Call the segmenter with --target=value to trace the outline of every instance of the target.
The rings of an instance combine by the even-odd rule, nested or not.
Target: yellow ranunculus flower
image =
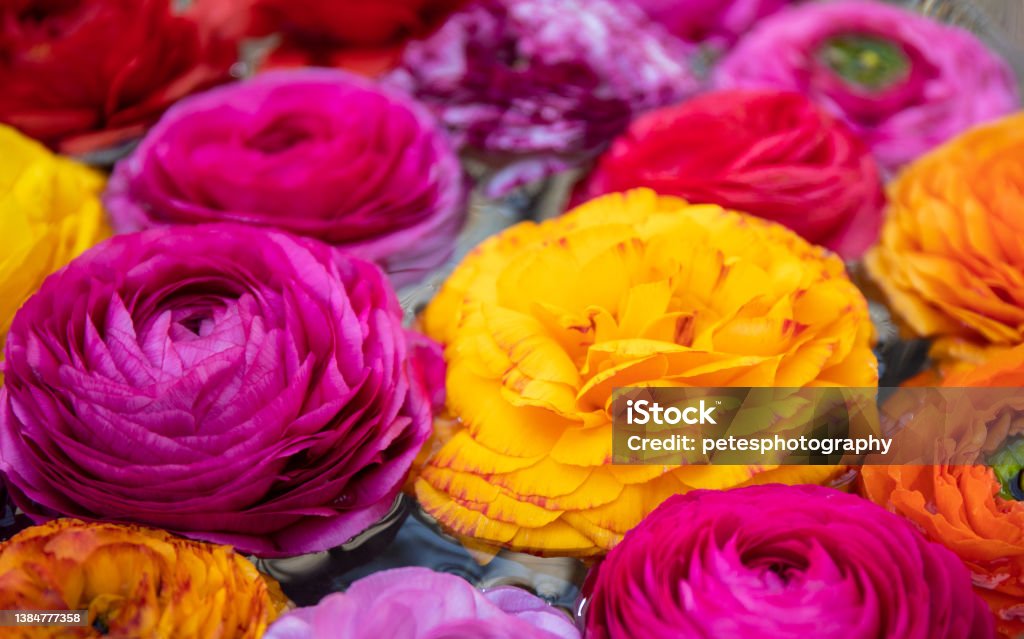
[[[48,275],[106,236],[108,232],[99,196],[104,184],[103,175],[89,168],[53,154],[41,145],[8,127],[0,125],[0,362],[3,344],[14,314]]]
[[[990,353],[1024,343],[1024,144],[1024,112],[969,131],[912,163],[890,186],[890,207],[878,246],[867,255],[866,265],[890,302],[895,313],[916,336],[938,338],[934,355],[946,364],[959,360],[980,363]]]
[[[667,496],[697,488],[723,488],[760,482],[826,483],[843,470],[834,467],[660,466],[613,466],[610,408],[612,388],[641,385],[737,386],[876,385],[878,368],[870,347],[873,335],[865,300],[847,277],[840,260],[779,225],[709,205],[695,205],[643,189],[601,197],[549,222],[520,224],[486,241],[462,262],[424,314],[426,332],[446,345],[448,409],[456,427],[435,434],[442,445],[422,469],[414,488],[424,509],[459,536],[536,554],[602,555]]]
[[[0,609],[69,610],[88,610],[90,626],[108,630],[98,633],[86,628],[29,627],[5,628],[4,638],[16,639],[101,636],[173,639],[259,639],[269,624],[286,608],[287,601],[276,582],[260,574],[252,564],[229,547],[185,540],[154,529],[62,519],[26,529],[0,545]]]

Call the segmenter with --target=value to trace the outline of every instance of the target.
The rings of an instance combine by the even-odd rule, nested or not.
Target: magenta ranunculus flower
[[[762,87],[792,90],[809,95],[845,121],[868,143],[881,164],[892,171],[971,126],[1016,110],[1018,102],[1015,81],[1008,65],[969,32],[882,2],[843,0],[835,2],[813,2],[779,12],[759,23],[716,68],[715,83],[720,87]]]
[[[694,47],[666,33],[629,0],[477,0],[452,16],[430,38],[407,44],[400,66],[387,80],[407,90],[429,105],[462,145],[493,159],[528,154],[573,156],[594,152],[625,128],[632,117],[643,111],[677,101],[697,90],[697,81],[690,66]]]
[[[671,33],[689,42],[698,43],[720,50],[729,46],[750,29],[756,22],[789,4],[791,0],[635,0],[651,18],[665,26]]]
[[[428,111],[403,94],[342,71],[322,69],[269,73],[181,101],[164,116],[130,157],[118,164],[104,196],[116,229],[123,233],[161,225],[232,221],[277,228],[316,238],[381,265],[397,284],[411,283],[444,262],[451,253],[466,210],[460,164],[446,136]]]
[[[264,639],[381,639],[578,639],[580,634],[566,614],[550,606],[534,595],[516,587],[498,587],[481,592],[460,577],[415,567],[378,572],[354,582],[346,592],[329,595],[315,606],[297,609],[284,615],[269,628]]]
[[[884,639],[988,639],[993,636],[993,620],[984,602],[973,593],[970,574],[960,560],[946,548],[928,541],[911,524],[862,498],[825,487],[766,485],[722,491],[696,491],[670,498],[633,529],[596,570],[587,615],[588,639],[627,639],[641,635],[648,639],[680,639],[716,637]]]
[[[241,225],[220,224],[162,228],[113,238],[88,251],[48,279],[16,314],[6,343],[5,386],[0,396],[0,470],[9,480],[15,502],[38,522],[54,516],[146,524],[264,556],[284,556],[323,550],[341,544],[371,525],[390,509],[413,460],[430,431],[441,359],[436,343],[406,334],[396,297],[379,267],[308,239]]]

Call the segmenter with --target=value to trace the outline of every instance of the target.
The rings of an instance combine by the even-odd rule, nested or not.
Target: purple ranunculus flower
[[[516,587],[500,587],[481,592],[459,577],[422,568],[397,568],[373,574],[354,582],[346,592],[329,595],[315,606],[297,609],[284,615],[269,628],[263,639],[376,639],[385,637],[391,639],[578,639],[580,634],[566,614],[550,606],[534,595]]]
[[[756,22],[789,4],[791,0],[634,0],[651,18],[665,26],[671,33],[689,42],[706,45],[718,50],[725,49],[751,28]]]
[[[282,229],[318,239],[381,265],[398,285],[413,282],[448,259],[465,216],[465,201],[460,164],[447,138],[430,113],[401,92],[389,90],[344,71],[320,69],[269,73],[185,99],[167,112],[131,156],[117,165],[104,197],[117,231],[128,232],[155,226],[230,221]]]
[[[400,65],[386,81],[402,87],[431,107],[461,145],[498,163],[531,155],[579,157],[597,150],[625,128],[637,113],[678,101],[699,87],[691,66],[694,47],[670,35],[628,0],[477,0],[451,16],[429,39],[408,43]],[[503,176],[503,180],[513,184],[518,180]]]
[[[984,601],[973,592],[969,571],[951,551],[924,538],[911,524],[862,498],[825,487],[768,485],[721,491],[695,491],[667,499],[616,546],[592,576],[587,621],[587,639],[629,639],[640,633],[647,639],[694,639],[712,637],[894,639],[990,639],[993,635],[993,619]]]
[[[285,556],[323,550],[341,544],[372,524],[390,509],[415,455],[430,432],[441,359],[436,343],[406,334],[395,293],[378,267],[312,240],[243,225],[219,224],[160,228],[113,238],[91,249],[46,280],[15,316],[6,344],[5,387],[0,396],[0,471],[7,476],[15,502],[38,522],[54,516],[146,524],[264,556]]]
[[[835,2],[813,2],[776,13],[758,24],[716,68],[715,83],[720,87],[763,87],[792,90],[809,95],[849,124],[868,144],[881,164],[892,171],[973,125],[1014,111],[1017,107],[1017,90],[1010,67],[969,32],[882,2],[843,0]]]

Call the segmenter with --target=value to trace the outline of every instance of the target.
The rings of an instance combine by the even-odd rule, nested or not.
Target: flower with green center
[[[730,52],[714,72],[714,84],[720,88],[770,88],[793,91],[811,97],[851,127],[866,142],[884,168],[893,171],[968,128],[1014,111],[1018,106],[1016,84],[1010,67],[969,32],[885,3],[858,0],[841,0],[833,2],[808,2],[779,12],[763,20]]]

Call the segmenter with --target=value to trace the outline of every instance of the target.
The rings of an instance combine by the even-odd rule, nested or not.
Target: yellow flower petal
[[[454,434],[439,428],[442,446],[421,471],[415,489],[425,509],[456,535],[537,554],[601,555],[669,495],[697,488],[726,488],[754,481],[830,481],[841,469],[783,469],[752,467],[612,467],[611,400],[613,389],[626,386],[672,386],[875,385],[878,379],[866,302],[846,277],[841,261],[779,226],[710,205],[697,205],[639,190],[596,199],[556,220],[519,225],[483,243],[464,260],[423,315],[427,333],[444,344],[448,368],[448,412],[457,420]]]
[[[99,197],[105,181],[98,172],[53,154],[39,144],[8,127],[0,125],[0,215],[0,360],[2,360],[4,340],[16,311],[48,275],[109,234]]]

